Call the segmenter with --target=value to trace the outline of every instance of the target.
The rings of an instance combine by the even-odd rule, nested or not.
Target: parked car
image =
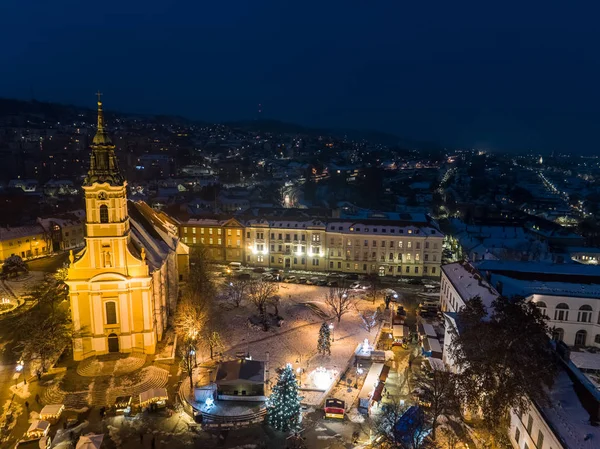
[[[350,286],[349,288],[353,290],[357,290],[361,288],[361,284],[358,282],[353,282]]]
[[[348,274],[347,277],[348,280],[357,281],[359,278],[358,274]]]
[[[310,285],[317,285],[319,278],[317,277],[312,277],[308,279],[306,283]]]
[[[253,269],[253,272],[258,273],[265,273],[265,268],[261,267],[257,267]]]
[[[288,283],[294,283],[296,280],[296,276],[287,276],[283,281],[283,282]]]
[[[327,283],[328,286],[333,287],[338,287],[338,281],[336,280],[332,280]]]
[[[306,284],[307,282],[307,278],[303,277],[301,277],[297,279],[297,283],[300,284]]]
[[[236,277],[237,279],[250,280],[252,276],[251,275],[250,273],[240,273],[236,275]]]
[[[320,286],[326,286],[328,285],[328,281],[325,279],[320,279],[315,282],[315,285]]]

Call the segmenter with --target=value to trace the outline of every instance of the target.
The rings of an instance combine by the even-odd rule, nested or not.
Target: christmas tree
[[[326,354],[331,355],[331,345],[330,330],[328,325],[324,322],[320,328],[317,348],[319,353],[324,355]]]
[[[282,431],[288,431],[297,427],[300,416],[300,398],[298,392],[298,385],[291,364],[287,364],[285,368],[280,371],[278,378],[277,383],[274,387],[267,404],[268,416],[268,422],[276,429]]]

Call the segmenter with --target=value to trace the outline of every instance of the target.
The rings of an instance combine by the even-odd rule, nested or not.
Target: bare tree
[[[378,309],[373,312],[361,312],[360,315],[363,322],[366,330],[370,333],[371,331],[376,325],[380,315],[379,310],[380,309]]]
[[[212,331],[205,340],[208,347],[210,351],[210,358],[213,359],[215,353],[219,352],[223,349],[223,345],[220,333],[216,331]]]
[[[340,323],[342,316],[350,311],[354,304],[354,302],[347,286],[343,285],[339,286],[334,286],[330,287],[326,295],[325,300],[326,305],[328,306],[332,314],[337,317],[337,322]]]
[[[184,341],[190,340],[196,342],[200,336],[208,319],[208,307],[204,304],[199,304],[186,297],[178,305],[174,320],[175,329],[179,337]]]
[[[190,382],[190,389],[192,393],[194,389],[193,378],[193,371],[196,365],[195,351],[195,347],[191,341],[185,341],[184,344],[178,345],[177,351],[180,357],[180,365],[182,369],[188,377]]]
[[[249,298],[256,307],[264,330],[268,330],[267,313],[267,304],[273,300],[277,290],[277,284],[261,279],[257,280],[253,280],[249,285]]]
[[[226,291],[227,297],[236,307],[239,307],[246,298],[250,285],[250,281],[247,279],[233,278],[227,285]]]

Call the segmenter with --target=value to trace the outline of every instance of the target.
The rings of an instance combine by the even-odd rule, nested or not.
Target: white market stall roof
[[[581,352],[572,351],[570,354],[570,360],[574,363],[577,368],[584,370],[596,371],[600,371],[600,354],[597,353]]]
[[[48,431],[50,426],[50,422],[45,421],[41,420],[34,420],[31,424],[27,432],[28,434],[33,433],[41,433],[46,434]]]
[[[140,403],[144,404],[143,403],[157,399],[157,400],[164,399],[168,399],[167,389],[163,388],[157,388],[155,389],[151,389],[143,392],[139,394]]]
[[[434,328],[431,324],[424,322],[423,321],[422,325],[424,333],[429,337],[432,337],[437,338],[437,333],[436,333]]]
[[[40,412],[40,417],[45,418],[43,417],[50,416],[57,416],[61,414],[64,409],[64,404],[50,404],[45,406],[44,406]]]
[[[79,441],[77,442],[76,449],[100,449],[104,436],[103,434],[91,434],[91,433],[80,437]]]
[[[438,340],[434,338],[428,338],[428,340],[429,346],[432,352],[437,353],[442,353],[442,349],[440,344]]]

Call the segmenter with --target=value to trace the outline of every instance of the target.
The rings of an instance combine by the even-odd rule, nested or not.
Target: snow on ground
[[[43,280],[46,273],[38,271],[32,271],[25,275],[13,280],[5,280],[6,283],[10,289],[16,296],[20,298],[27,295],[31,290],[33,286],[39,283]]]
[[[18,384],[10,387],[10,391],[17,396],[22,399],[26,399],[30,397],[32,395],[29,391],[29,384],[26,384],[22,382]]]
[[[310,381],[316,368],[323,367],[335,374],[344,372],[358,344],[367,338],[372,342],[376,336],[375,328],[369,334],[365,329],[359,312],[371,312],[377,307],[369,301],[360,300],[360,293],[356,293],[356,307],[344,316],[338,325],[337,319],[327,321],[333,323],[334,327],[331,355],[325,356],[317,354],[318,331],[323,321],[317,314],[302,303],[310,302],[317,305],[320,310],[329,314],[324,299],[328,291],[328,287],[322,287],[280,283],[278,293],[281,298],[279,313],[284,319],[282,327],[273,327],[267,332],[249,327],[247,323],[248,317],[256,313],[254,306],[248,303],[227,312],[223,321],[226,328],[221,332],[225,340],[224,358],[234,358],[237,352],[248,350],[251,356],[257,360],[266,360],[269,352],[270,378],[272,385],[276,380],[277,374],[275,370],[290,362],[296,370],[304,370],[302,376],[302,387],[316,387]],[[323,392],[301,391],[304,398],[303,403],[318,405],[323,398]],[[273,312],[273,308],[269,306],[269,312]]]
[[[2,415],[0,415],[0,426],[7,424],[5,428],[6,432],[10,432],[17,422],[18,418],[23,412],[23,406],[18,403],[12,402],[12,400],[7,400],[4,405]],[[12,413],[13,420],[9,423],[7,423],[7,416]]]

